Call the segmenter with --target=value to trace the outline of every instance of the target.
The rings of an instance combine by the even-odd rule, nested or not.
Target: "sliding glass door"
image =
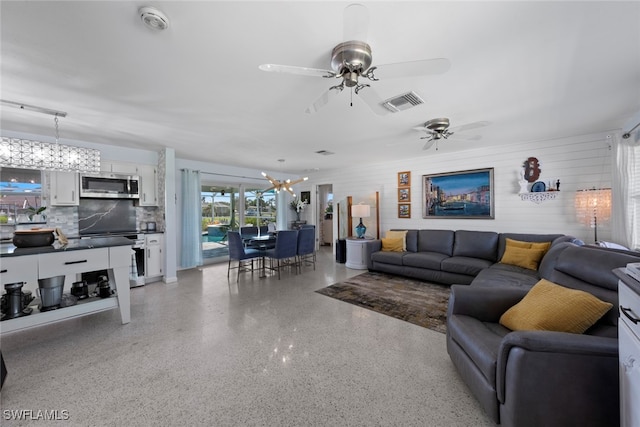
[[[239,188],[221,185],[203,185],[201,190],[202,222],[202,240],[203,258],[210,260],[228,256],[227,237],[228,231],[234,230],[238,230],[239,226],[238,206],[239,198]]]
[[[203,259],[209,262],[213,262],[224,259],[228,256],[227,235],[229,231],[237,231],[242,226],[267,226],[271,223],[276,224],[276,195],[274,191],[265,192],[261,189],[247,188],[242,185],[236,187],[225,184],[208,184],[202,184],[201,190],[202,226],[202,241]]]

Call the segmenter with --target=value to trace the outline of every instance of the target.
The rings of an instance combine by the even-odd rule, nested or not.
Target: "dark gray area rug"
[[[342,282],[317,290],[318,293],[393,317],[446,334],[446,313],[450,290],[449,286],[436,284],[380,273],[367,272]]]

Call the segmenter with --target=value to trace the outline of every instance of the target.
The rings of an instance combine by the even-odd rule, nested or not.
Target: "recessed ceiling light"
[[[169,22],[167,16],[159,10],[153,7],[145,6],[147,7],[141,7],[138,11],[140,17],[143,23],[149,28],[155,30],[164,30],[169,27]]]

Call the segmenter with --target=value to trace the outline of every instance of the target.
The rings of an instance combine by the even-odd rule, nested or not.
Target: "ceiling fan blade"
[[[375,72],[376,77],[380,79],[389,78],[396,78],[414,76],[441,74],[449,70],[451,64],[449,60],[445,58],[435,58],[437,59],[432,59],[395,63],[389,64],[377,65]]]
[[[458,132],[470,130],[487,126],[491,123],[488,121],[477,121],[479,122],[475,122],[450,128],[450,131],[454,132]]]
[[[450,136],[449,139],[454,140],[480,140],[482,137],[479,135],[460,135],[459,133],[455,133]]]
[[[432,140],[428,140],[423,147],[422,150],[427,150],[433,146],[436,141],[436,139],[430,139]]]
[[[272,186],[268,188],[261,191],[266,192],[276,188],[275,186]]]
[[[417,126],[412,128],[412,130],[423,132],[425,132],[429,134],[434,134],[436,133],[432,130],[428,128],[423,125],[424,126]]]
[[[335,77],[336,75],[333,71],[329,70],[318,69],[305,67],[283,65],[273,64],[261,64],[258,68],[263,71],[283,73],[301,75],[313,77],[327,77],[325,78]]]
[[[389,114],[391,112],[382,106],[383,100],[372,87],[365,87],[358,92],[358,96],[365,102],[374,113],[381,116]]]
[[[353,40],[366,42],[368,37],[369,17],[368,9],[364,5],[358,4],[351,4],[344,9],[343,20],[344,20],[343,39],[345,41],[351,41]]]
[[[308,114],[312,114],[317,112],[321,108],[325,106],[330,100],[330,99],[334,97],[342,91],[338,87],[334,86],[326,91],[304,111]]]

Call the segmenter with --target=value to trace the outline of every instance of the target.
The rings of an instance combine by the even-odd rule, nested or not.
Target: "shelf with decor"
[[[528,200],[532,202],[538,204],[550,200],[555,200],[559,192],[560,191],[548,191],[544,192],[538,192],[520,193],[521,200],[524,201]]]

